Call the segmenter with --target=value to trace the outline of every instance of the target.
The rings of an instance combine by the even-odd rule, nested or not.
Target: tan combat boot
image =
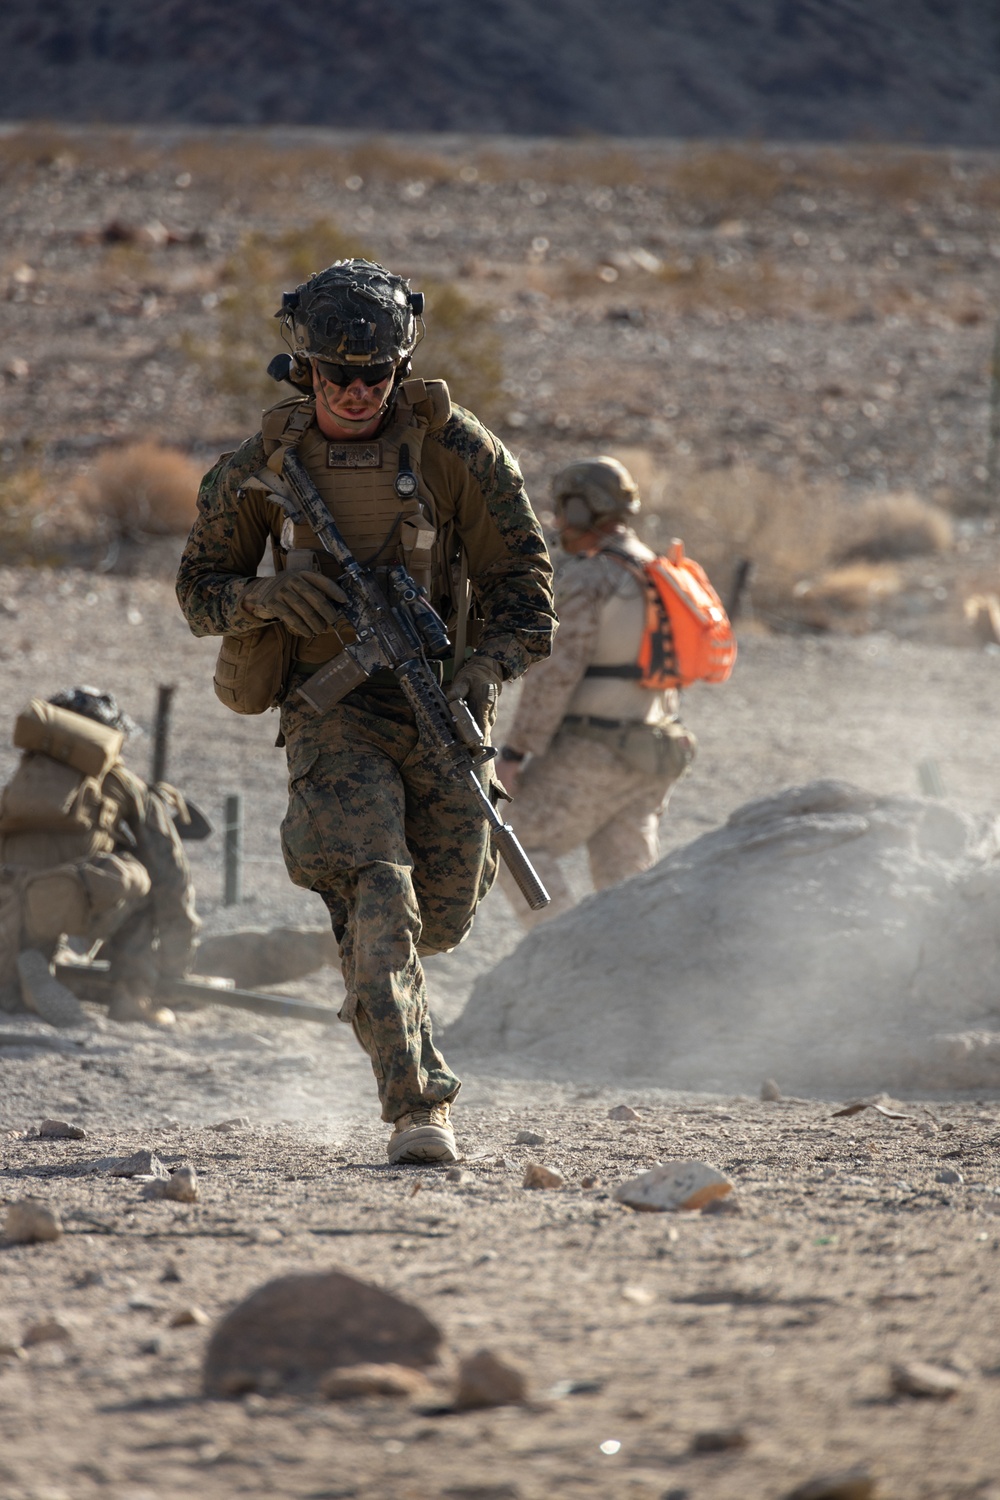
[[[27,1009],[54,1027],[67,1027],[87,1024],[87,1017],[78,999],[52,972],[47,957],[38,949],[26,949],[18,955],[17,964],[22,1000]]]
[[[418,1108],[398,1118],[394,1123],[394,1132],[387,1146],[388,1161],[393,1165],[440,1163],[453,1163],[459,1159],[453,1128],[450,1123],[450,1104],[443,1103]]]
[[[174,1025],[176,1020],[174,1012],[167,1007],[157,1006],[147,993],[119,981],[114,984],[108,1011],[109,1018],[119,1022],[141,1022],[161,1029]]]

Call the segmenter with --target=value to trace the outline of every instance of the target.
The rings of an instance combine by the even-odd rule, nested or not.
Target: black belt
[[[562,723],[569,726],[592,727],[609,730],[626,730],[642,723],[644,721],[614,719],[593,715],[581,715],[569,714],[564,717]]]

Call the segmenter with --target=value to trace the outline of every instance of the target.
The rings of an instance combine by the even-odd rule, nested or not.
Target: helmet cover
[[[282,330],[297,362],[317,357],[344,365],[399,364],[407,359],[418,341],[417,320],[422,314],[423,296],[411,292],[409,282],[376,263],[358,258],[335,262],[283,297],[281,309],[274,315],[282,320]]]
[[[628,470],[616,459],[603,455],[596,458],[577,461],[566,466],[555,475],[552,482],[552,493],[556,508],[572,525],[581,525],[638,513],[640,504],[637,485]]]
[[[127,737],[137,731],[137,726],[130,716],[121,710],[114,695],[89,686],[79,686],[61,691],[47,699],[52,705],[91,719],[109,728],[120,731]]]

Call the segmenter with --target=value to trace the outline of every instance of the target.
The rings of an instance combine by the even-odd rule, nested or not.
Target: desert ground
[[[995,219],[1000,162],[982,153],[562,147],[453,139],[443,147],[306,135],[232,143],[218,135],[126,136],[13,132],[0,140],[4,195],[0,696],[9,720],[29,697],[85,680],[111,687],[147,732],[129,746],[129,763],[146,772],[157,684],[177,684],[168,773],[217,823],[214,837],[190,848],[206,934],[282,924],[321,925],[321,903],[288,883],[276,844],[286,785],[274,719],[231,716],[211,693],[215,643],[192,638],[172,596],[179,537],[150,513],[140,527],[101,507],[100,463],[142,440],[165,444],[200,470],[254,427],[278,294],[352,237],[411,275],[462,295],[440,353],[455,386],[518,454],[540,510],[552,468],[583,451],[612,450],[633,465],[648,499],[647,536],[684,533],[724,587],[739,556],[754,562],[732,682],[687,693],[683,710],[702,747],[663,820],[665,851],[717,826],[749,799],[825,776],[884,793],[916,795],[932,762],[950,803],[983,819],[996,816],[997,641],[970,623],[965,601],[998,588],[990,366],[1000,251]],[[461,1173],[387,1167],[370,1069],[347,1028],[299,1025],[216,1008],[181,1011],[171,1030],[117,1025],[90,1006],[88,1028],[57,1033],[21,1016],[0,1016],[0,1204],[33,1195],[59,1208],[65,1232],[57,1242],[0,1246],[0,1495],[9,1500],[178,1500],[178,1496],[401,1497],[783,1500],[814,1481],[813,1500],[993,1500],[1000,1495],[1000,1094],[882,1098],[889,1111],[834,1115],[847,1098],[760,1097],[761,1077],[733,1096],[540,1077],[530,1057],[459,1053]],[[291,1392],[205,1400],[200,1369],[214,1326],[270,1277],[335,1267],[420,1306],[443,1330],[446,1353],[429,1396],[332,1401]],[[427,967],[444,1047],[474,983],[519,942],[517,918],[498,891],[487,897],[468,943]],[[738,1212],[635,1213],[613,1198],[617,1184],[659,1162],[691,1156],[728,1174]],[[524,1371],[527,1400],[465,1413],[449,1408],[455,1361],[486,1347]],[[150,1201],[107,1163],[141,1149],[198,1170],[199,1202]],[[222,905],[221,806],[230,792],[245,796],[245,901]],[[904,492],[945,521],[906,543],[876,505]],[[921,1397],[898,1391],[893,1366],[930,1363],[950,1393]],[[334,968],[283,988],[334,1007],[343,989]],[[563,1175],[557,1191],[522,1187],[531,1160]],[[247,321],[232,297],[274,277]],[[46,1117],[81,1127],[77,1140],[38,1136]],[[866,553],[844,560],[874,514],[882,528]],[[579,859],[569,872],[582,897],[589,882]]]

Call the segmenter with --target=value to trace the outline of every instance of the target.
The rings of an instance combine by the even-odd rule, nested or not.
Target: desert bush
[[[910,490],[868,498],[848,521],[849,540],[838,552],[839,560],[846,563],[855,560],[877,562],[942,552],[951,548],[953,541],[953,524],[950,516],[941,508],[922,499]]]
[[[671,189],[679,198],[706,211],[723,212],[768,205],[786,184],[779,162],[762,150],[738,146],[717,146],[691,149],[682,154],[672,168],[669,179]]]
[[[794,597],[802,607],[802,617],[811,624],[827,628],[835,623],[842,623],[845,616],[858,616],[860,625],[866,625],[871,611],[879,604],[899,593],[902,587],[902,579],[897,568],[890,564],[858,561],[846,565],[824,570],[813,579],[800,580],[793,591]]]
[[[152,442],[143,442],[121,449],[110,449],[101,455],[87,479],[80,498],[83,508],[105,534],[129,537],[185,535],[192,524],[201,471],[185,454]]]
[[[18,469],[0,477],[0,549],[5,561],[34,560],[50,540],[49,516],[53,503],[53,488],[39,468],[32,466]]]
[[[470,409],[487,422],[493,419],[500,405],[503,368],[501,341],[490,312],[449,284],[420,281],[426,300],[427,336],[418,346],[414,360],[414,375],[447,380],[453,400]]]

